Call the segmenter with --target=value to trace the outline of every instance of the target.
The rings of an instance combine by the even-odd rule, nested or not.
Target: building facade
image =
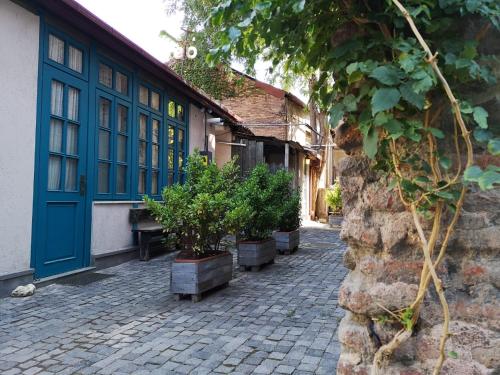
[[[163,186],[184,180],[183,167],[189,153],[198,148],[202,150],[211,147],[214,158],[221,164],[231,157],[222,151],[218,156],[215,150],[215,137],[206,126],[206,119],[216,115],[230,122],[237,121],[231,114],[186,83],[169,68],[149,55],[122,35],[72,0],[39,0],[14,1],[0,1],[0,82],[3,88],[0,98],[0,233],[3,240],[0,244],[0,294],[5,294],[18,284],[86,269],[99,264],[134,256],[136,251],[129,221],[129,209],[140,205],[143,194],[159,199]]]

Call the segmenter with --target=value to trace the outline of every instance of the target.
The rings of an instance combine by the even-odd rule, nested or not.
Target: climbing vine
[[[232,0],[218,1],[211,14],[210,23],[215,26],[225,25],[215,36],[215,46],[207,57],[207,62],[212,63],[235,56],[252,60],[261,55],[294,74],[315,72],[317,81],[314,87],[314,95],[323,110],[328,110],[332,128],[342,122],[360,133],[364,153],[371,159],[373,168],[386,176],[389,188],[394,189],[412,216],[421,245],[424,260],[418,292],[414,302],[400,311],[386,311],[401,324],[401,330],[375,353],[372,369],[374,374],[381,374],[395,349],[411,336],[418,321],[426,293],[432,282],[443,311],[443,327],[434,374],[439,374],[446,358],[445,345],[449,335],[450,314],[441,280],[436,269],[445,257],[447,246],[459,217],[466,194],[472,183],[477,183],[481,189],[492,189],[500,184],[500,171],[497,158],[500,154],[499,129],[491,124],[500,119],[491,109],[499,103],[492,94],[480,103],[475,99],[496,82],[499,65],[496,54],[500,52],[491,46],[498,40],[500,21],[500,2],[492,0],[408,0],[403,3],[397,0],[378,1]],[[474,155],[490,153],[489,163],[474,165]]]

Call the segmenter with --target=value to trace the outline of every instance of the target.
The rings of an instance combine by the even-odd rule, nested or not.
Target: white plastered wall
[[[190,105],[189,132],[189,154],[193,153],[195,149],[203,151],[205,147],[205,134],[204,111],[192,104]],[[214,126],[207,124],[206,129],[206,134],[208,138],[208,151],[212,153],[212,160],[215,161],[216,155],[216,146]],[[207,119],[214,118],[209,114],[207,114]]]
[[[9,0],[0,0],[0,170],[0,276],[28,270],[30,268],[34,169],[36,128],[38,64],[39,58],[39,17]]]
[[[102,202],[94,201],[92,209],[92,228],[91,251],[92,255],[101,255],[127,249],[134,247],[133,241],[132,226],[129,221],[129,210],[133,208],[134,202],[126,201],[128,202]],[[138,206],[142,206],[141,202]]]

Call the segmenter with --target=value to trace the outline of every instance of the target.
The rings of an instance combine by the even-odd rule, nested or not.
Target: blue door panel
[[[88,82],[49,65],[44,64],[43,71],[41,119],[39,119],[40,137],[38,179],[38,200],[35,209],[37,217],[34,233],[34,255],[35,277],[42,278],[88,266],[89,253],[87,237],[90,224],[86,214],[87,196],[87,158],[88,146],[87,139],[89,123],[88,114]]]

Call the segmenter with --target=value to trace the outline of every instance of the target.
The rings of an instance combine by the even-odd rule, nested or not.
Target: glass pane
[[[178,149],[179,151],[184,149],[184,130],[180,129],[178,131]]]
[[[151,107],[154,109],[159,111],[160,109],[160,97],[159,93],[152,91],[151,94]]]
[[[183,153],[179,153],[178,168],[178,170],[182,172],[184,167],[184,157]]]
[[[48,190],[60,190],[61,168],[61,162],[62,158],[59,156],[55,156],[49,156],[48,173]]]
[[[118,110],[117,108],[118,116],[118,131],[122,133],[127,133],[127,129],[128,125],[127,126],[128,116],[128,108],[122,105],[118,105]]]
[[[48,55],[49,59],[61,64],[64,64],[64,41],[58,38],[51,34],[49,36],[49,48]]]
[[[49,150],[52,152],[62,152],[62,137],[63,123],[61,120],[55,119],[51,119],[50,122],[50,129]]]
[[[138,189],[138,193],[141,194],[145,194],[146,178],[146,172],[144,169],[140,169],[139,172]]]
[[[160,123],[158,120],[154,119],[152,121],[152,142],[155,143],[159,143],[159,133]]]
[[[72,87],[69,87],[68,92],[67,114],[68,119],[72,120],[73,121],[78,121],[79,113],[79,90]]]
[[[108,99],[100,98],[99,105],[99,125],[104,128],[110,128],[110,111],[111,103]]]
[[[173,127],[169,127],[168,134],[169,140],[168,138],[168,143],[171,145],[175,144],[174,143],[174,141],[175,131]]]
[[[127,167],[122,165],[117,165],[116,174],[116,192],[119,193],[126,193],[126,181]]]
[[[83,69],[83,54],[81,50],[70,45],[69,50],[69,55],[68,53],[69,60],[68,64],[69,68],[80,73],[82,73]]]
[[[177,105],[177,119],[180,121],[184,121],[184,107],[181,105]]]
[[[169,101],[168,108],[168,116],[173,117],[175,118],[176,114],[175,113],[175,102],[171,101]]]
[[[171,171],[173,171],[174,167],[174,151],[173,149],[169,149],[168,156],[167,165],[168,163],[168,169]]]
[[[76,191],[77,189],[77,178],[78,164],[78,160],[76,159],[67,158],[66,161],[65,185],[65,191]]]
[[[158,179],[159,173],[158,171],[154,171],[152,174],[151,187],[151,194],[155,195],[158,194]]]
[[[60,82],[56,81],[52,81],[51,88],[51,114],[59,116],[63,116],[63,93],[64,85]]]
[[[122,135],[118,135],[117,140],[117,161],[122,162],[126,162],[127,160],[127,137]]]
[[[78,125],[68,124],[67,128],[66,141],[66,154],[77,155],[78,151]]]
[[[120,72],[116,72],[115,77],[115,89],[119,92],[125,95],[128,95],[128,77]]]
[[[171,173],[169,173],[168,176],[168,182],[167,182],[169,186],[173,185],[174,181],[174,175]]]
[[[109,142],[110,140],[110,135],[109,131],[99,130],[99,157],[100,159],[109,160],[110,152]]]
[[[142,141],[139,141],[139,164],[142,165],[146,165],[146,142]]]
[[[104,64],[100,63],[99,66],[99,83],[110,88],[112,88],[112,68]]]
[[[152,150],[152,164],[153,168],[158,168],[159,164],[159,146],[157,145],[153,145]]]
[[[109,193],[109,164],[105,163],[99,163],[98,170],[98,192],[101,193]]]
[[[147,138],[147,116],[141,114],[140,116],[139,127],[139,138],[146,140]]]
[[[140,86],[139,89],[139,102],[142,104],[147,105],[145,106],[149,105],[148,94],[148,90],[146,87],[142,86]]]

